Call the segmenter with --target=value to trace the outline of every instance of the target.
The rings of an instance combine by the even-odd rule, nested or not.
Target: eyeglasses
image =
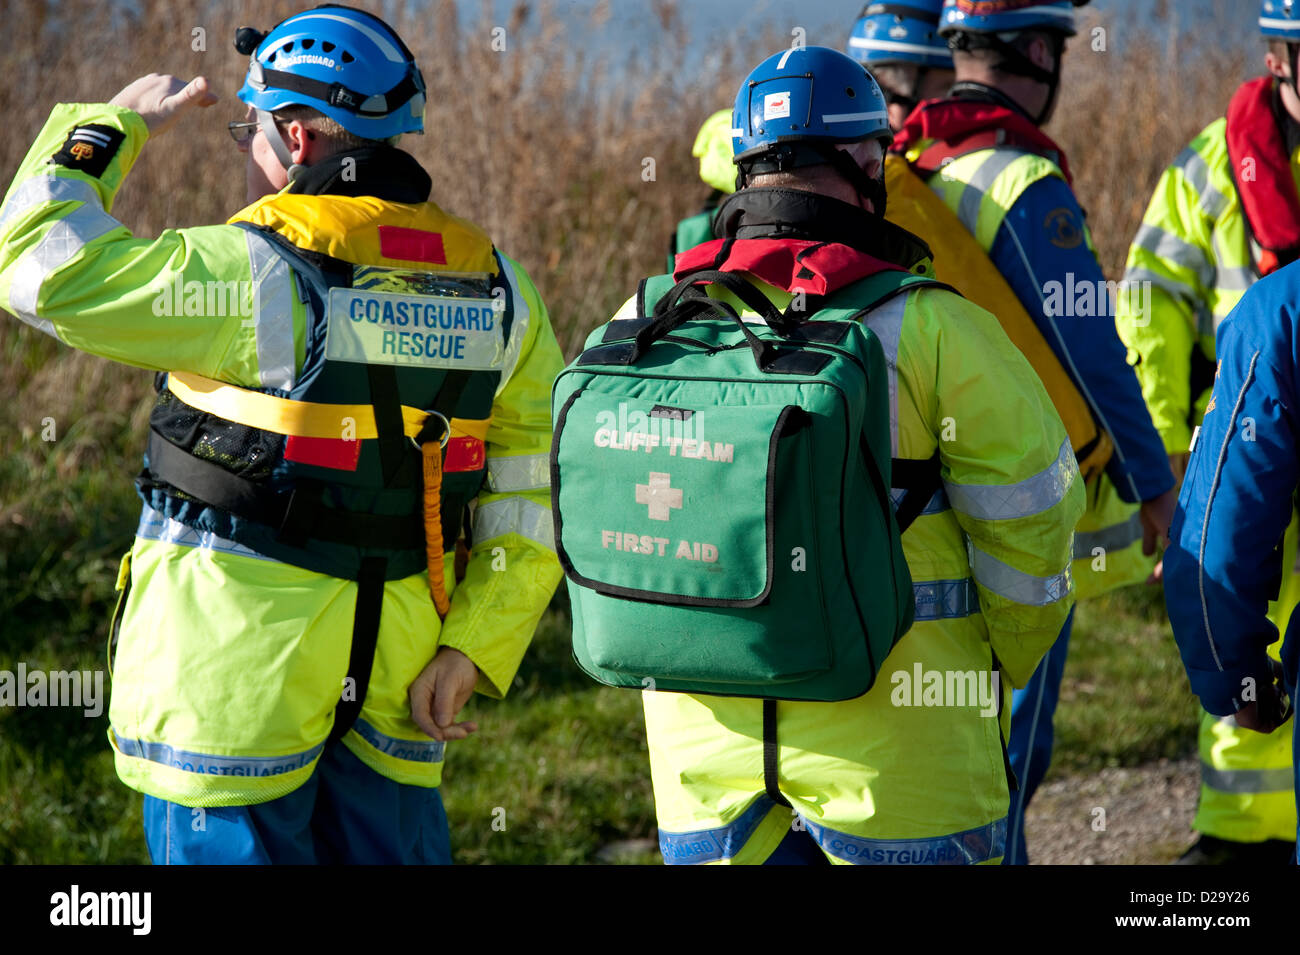
[[[242,146],[248,143],[260,127],[258,120],[250,120],[248,121],[233,121],[228,123],[228,130],[235,143]],[[273,121],[277,127],[281,128],[281,120],[273,115]]]
[[[233,121],[228,124],[228,130],[232,138],[237,144],[242,146],[249,141],[259,127],[259,123],[255,120],[251,121]]]

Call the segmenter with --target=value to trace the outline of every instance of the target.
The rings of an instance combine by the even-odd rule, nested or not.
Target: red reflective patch
[[[401,227],[382,225],[378,227],[381,255],[388,258],[419,261],[437,264],[447,264],[442,234]]]
[[[285,459],[295,462],[340,470],[357,471],[361,446],[361,442],[354,440],[350,441],[341,439],[304,437],[291,435],[287,437],[284,455]]]
[[[481,470],[485,465],[485,446],[482,440],[470,436],[452,437],[447,444],[443,472],[463,472]]]

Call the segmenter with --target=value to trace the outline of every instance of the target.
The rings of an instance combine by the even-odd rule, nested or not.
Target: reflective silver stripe
[[[1134,239],[1134,245],[1155,255],[1164,261],[1194,272],[1204,289],[1213,288],[1215,281],[1215,267],[1203,249],[1175,234],[1156,226],[1144,223]]]
[[[118,749],[126,756],[150,761],[184,771],[206,775],[232,775],[250,777],[272,776],[303,769],[311,765],[324,749],[324,742],[299,753],[276,757],[240,757],[202,753],[177,749],[167,744],[123,737],[113,729],[112,733]]]
[[[850,38],[850,46],[861,49],[882,51],[912,53],[932,56],[937,55],[945,57],[949,55],[946,45],[935,47],[918,44],[879,40],[856,36]]]
[[[378,751],[393,758],[422,763],[439,763],[444,760],[445,742],[427,739],[413,740],[393,737],[382,733],[366,721],[358,717],[353,724],[352,730]]]
[[[989,157],[975,169],[960,198],[957,213],[959,219],[973,236],[977,234],[980,212],[984,195],[992,186],[997,179],[1010,165],[1028,153],[1013,149],[994,149]]]
[[[1210,171],[1203,157],[1188,146],[1173,162],[1172,167],[1180,170],[1188,183],[1197,191],[1202,210],[1210,218],[1217,219],[1228,203],[1228,199],[1210,183]]]
[[[14,270],[10,293],[10,309],[26,323],[53,337],[58,337],[51,322],[37,315],[37,303],[40,291],[46,279],[57,269],[64,265],[84,249],[87,244],[115,229],[123,228],[122,224],[104,212],[97,200],[85,203],[55,223],[36,246],[23,255]]]
[[[526,491],[550,486],[550,461],[549,454],[537,454],[505,457],[491,456],[487,458],[487,477],[490,491],[496,493]]]
[[[1216,666],[1221,673],[1224,669],[1212,633],[1206,596],[1205,561],[1210,513],[1220,482],[1230,443],[1234,438],[1238,418],[1244,405],[1246,392],[1253,379],[1255,367],[1260,354],[1257,350],[1253,355],[1232,411],[1216,463],[1215,471],[1206,501],[1205,509],[1201,517],[1201,531],[1197,561],[1197,581],[1206,637]]]
[[[1139,513],[1134,512],[1127,521],[1092,531],[1075,533],[1073,552],[1074,559],[1084,559],[1093,557],[1093,550],[1099,547],[1108,552],[1119,551],[1142,539],[1142,527]]]
[[[971,542],[969,546],[971,567],[976,581],[985,588],[1007,599],[1023,605],[1042,606],[1057,602],[1069,595],[1071,579],[1069,566],[1061,573],[1048,577],[1040,577],[1025,573],[980,550]]]
[[[880,341],[887,366],[887,377],[890,407],[891,437],[891,456],[898,457],[899,451],[898,371],[897,362],[902,323],[909,294],[902,294],[895,297],[869,314],[866,320],[866,325]]]
[[[478,506],[474,512],[473,527],[473,540],[478,544],[508,533],[516,533],[554,551],[554,524],[551,510],[523,497],[511,497],[502,500],[490,501]]]
[[[145,504],[136,532],[138,538],[214,552],[232,554],[277,563],[274,559],[259,553],[243,545],[206,531],[197,530],[166,516]]]
[[[245,233],[254,291],[254,324],[260,381],[263,388],[291,390],[295,382],[295,360],[292,305],[294,286],[291,270],[270,241],[252,232]]]
[[[504,255],[497,253],[497,259],[501,267],[504,279],[509,287],[513,308],[512,322],[496,394],[500,394],[502,390],[509,382],[516,368],[532,315],[522,292],[514,268]]]
[[[1005,817],[975,829],[932,838],[904,839],[871,839],[840,832],[802,817],[808,832],[825,853],[855,864],[913,865],[920,864],[943,865],[975,864],[994,860],[1004,855],[1009,820]]]
[[[973,579],[964,578],[959,580],[939,580],[913,583],[915,612],[914,616],[915,622],[920,622],[967,617],[980,612],[977,588]]]
[[[826,124],[850,122],[864,122],[874,120],[886,120],[888,116],[888,111],[867,111],[861,112],[830,114],[823,114],[822,122]]]
[[[46,202],[79,201],[103,208],[99,195],[94,188],[84,181],[50,175],[45,175],[28,179],[13,193],[0,212],[0,228],[36,205]]]
[[[1254,769],[1222,770],[1202,762],[1201,767],[1202,782],[1207,787],[1218,791],[1235,794],[1291,793],[1294,787],[1295,777],[1293,768]]]
[[[1286,36],[1280,38],[1293,43],[1300,38],[1300,24],[1293,20],[1282,18],[1271,18],[1260,16],[1257,24],[1261,30],[1268,29],[1280,31]]]
[[[976,520],[1007,520],[1031,516],[1047,510],[1059,503],[1068,492],[1078,472],[1077,465],[1072,447],[1068,439],[1060,447],[1057,458],[1048,468],[1018,483],[1006,485],[980,485],[945,482],[948,497],[953,507]]]
[[[1216,283],[1217,288],[1224,291],[1246,291],[1258,280],[1253,267],[1220,267],[1217,272]]]

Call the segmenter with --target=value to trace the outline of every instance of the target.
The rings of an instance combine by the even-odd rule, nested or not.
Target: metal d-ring
[[[440,440],[440,447],[445,449],[449,442],[451,429],[449,420],[439,412],[430,410],[428,413],[429,417],[425,419],[425,422],[421,429],[421,436],[429,427],[430,419],[435,417],[443,422],[444,426]],[[415,437],[411,437],[410,440],[417,450],[421,450],[421,442]]]

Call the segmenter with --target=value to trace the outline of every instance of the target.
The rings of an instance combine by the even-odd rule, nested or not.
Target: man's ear
[[[316,157],[319,147],[316,134],[311,130],[300,120],[294,120],[283,126],[285,139],[294,163],[300,165],[309,165]]]
[[[1054,68],[1055,62],[1052,46],[1044,35],[1038,34],[1032,37],[1027,51],[1029,59],[1033,64],[1041,69],[1050,71]]]

